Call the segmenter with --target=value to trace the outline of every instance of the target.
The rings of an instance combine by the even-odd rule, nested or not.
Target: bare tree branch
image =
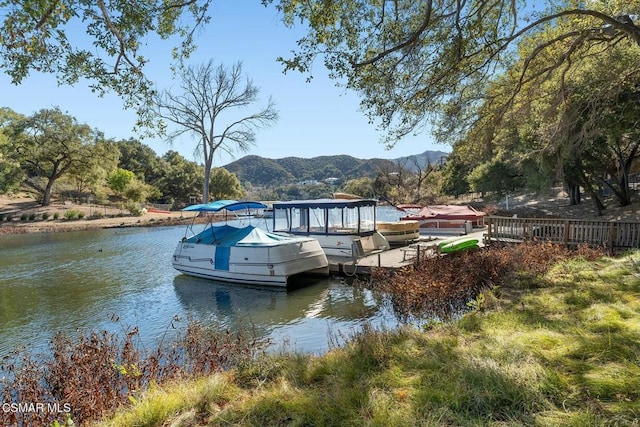
[[[255,141],[255,130],[268,126],[277,120],[278,116],[274,103],[270,99],[265,107],[258,112],[246,115],[238,114],[239,109],[249,106],[257,101],[259,90],[250,80],[242,78],[242,63],[237,63],[229,68],[222,66],[214,67],[210,61],[202,66],[182,68],[180,88],[182,92],[176,95],[169,90],[164,91],[156,98],[157,116],[178,126],[167,137],[174,141],[178,136],[189,134],[197,138],[197,149],[204,159],[205,173],[203,192],[203,203],[207,203],[209,195],[209,178],[215,154],[219,149],[232,154],[235,150],[246,151]],[[229,122],[220,134],[216,132],[225,116]]]

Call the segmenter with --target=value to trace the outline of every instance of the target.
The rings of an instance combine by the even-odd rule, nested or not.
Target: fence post
[[[569,244],[569,238],[570,224],[570,220],[565,220],[564,229],[564,243],[567,248]]]
[[[609,228],[608,243],[608,247],[609,251],[611,254],[614,252],[615,244],[617,236],[617,230],[616,223],[610,223]]]

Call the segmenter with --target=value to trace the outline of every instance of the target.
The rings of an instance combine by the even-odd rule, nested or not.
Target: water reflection
[[[391,315],[385,314],[369,290],[347,284],[338,279],[312,279],[303,286],[288,291],[277,288],[263,288],[219,282],[180,275],[174,278],[174,289],[185,313],[203,322],[235,330],[239,327],[251,325],[258,336],[271,338],[278,342],[285,338],[298,349],[314,352],[326,350],[329,340],[328,333],[352,330],[364,321],[392,321]]]

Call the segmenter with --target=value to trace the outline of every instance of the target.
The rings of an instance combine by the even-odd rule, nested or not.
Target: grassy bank
[[[301,425],[378,425],[382,426],[433,425],[621,425],[638,426],[640,414],[640,254],[589,262],[579,259],[558,263],[543,275],[484,293],[475,301],[475,311],[464,316],[461,320],[432,325],[428,330],[403,329],[392,331],[366,330],[352,339],[344,348],[334,349],[324,356],[278,355],[265,357],[229,372],[216,374],[193,382],[153,387],[131,407],[101,424],[110,426]]]

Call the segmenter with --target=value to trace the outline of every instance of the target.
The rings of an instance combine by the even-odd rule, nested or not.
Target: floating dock
[[[432,236],[409,245],[375,253],[356,259],[350,257],[328,256],[330,273],[344,276],[361,275],[366,275],[370,274],[372,268],[397,269],[414,264],[424,257],[431,257],[438,254],[438,245],[444,242],[461,238],[457,235],[444,238],[440,236],[437,238]],[[478,238],[479,245],[482,246],[482,237],[485,231],[484,229],[464,236],[471,238]]]
[[[327,256],[329,263],[330,273],[334,274],[350,276],[351,275],[365,275],[370,274],[372,268],[396,269],[414,264],[420,258],[424,256],[432,256],[436,254],[438,241],[416,243],[411,245],[378,252],[362,257],[356,259],[349,257]]]

